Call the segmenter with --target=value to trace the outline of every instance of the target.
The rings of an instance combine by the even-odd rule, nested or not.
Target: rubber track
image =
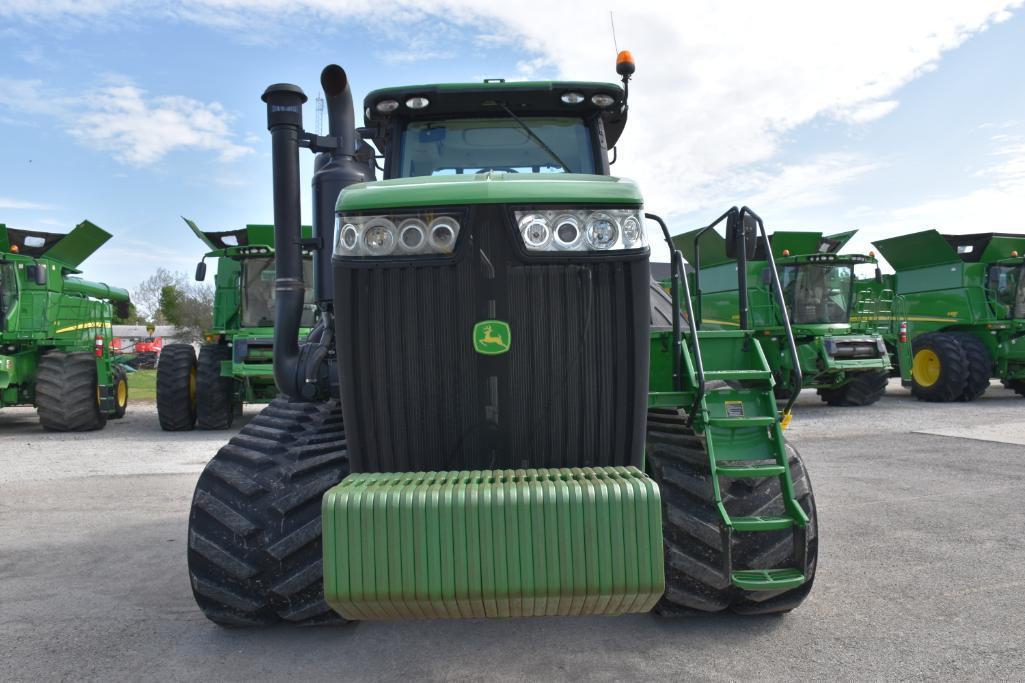
[[[920,335],[913,341],[912,352],[912,363],[915,354],[923,348],[931,348],[939,358],[941,367],[940,376],[931,387],[921,387],[912,380],[911,392],[917,399],[929,402],[951,402],[961,399],[968,379],[968,359],[962,346],[952,334],[932,332]]]
[[[864,372],[852,373],[852,379],[841,387],[818,389],[818,396],[830,406],[843,407],[859,407],[873,404],[884,396],[888,385],[888,372]]]
[[[68,353],[52,351],[42,356],[39,363],[35,386],[37,411],[41,424],[45,430],[65,432],[70,431],[88,431],[102,428],[107,421],[98,408],[96,358],[91,352]]]
[[[195,351],[191,345],[183,344],[171,344],[162,349],[157,367],[156,398],[159,422],[162,429],[166,431],[185,431],[192,430],[196,419],[195,408],[189,396],[189,375],[196,364]]]
[[[961,346],[965,354],[967,365],[967,375],[965,387],[960,399],[967,402],[975,400],[983,395],[988,388],[994,371],[994,364],[991,355],[983,342],[971,333],[949,333]]]
[[[342,480],[350,470],[339,403],[294,403],[283,397],[274,400],[215,455],[198,481],[190,514],[188,564],[194,595],[205,616],[223,626],[266,625],[276,623],[321,624],[345,622],[324,602],[322,580],[321,499],[325,491]]]
[[[219,344],[206,344],[200,348],[197,366],[196,391],[196,426],[201,429],[216,430],[229,428],[232,424],[234,413],[232,404],[234,379],[220,376],[221,361],[230,360],[232,351],[228,346]]]
[[[787,444],[792,477],[798,501],[810,518],[807,564],[803,569],[808,580],[800,587],[786,591],[746,591],[734,586],[723,566],[722,523],[714,504],[710,469],[703,439],[685,424],[685,415],[673,410],[651,410],[648,417],[647,457],[649,470],[660,486],[663,502],[666,567],[666,592],[654,610],[665,617],[733,610],[738,613],[751,614],[786,612],[797,606],[810,591],[816,570],[818,536],[814,500],[808,476],[796,451]],[[732,559],[736,568],[776,568],[793,566],[793,533],[787,530],[774,532],[733,532]],[[732,515],[743,516],[784,514],[778,477],[744,480],[720,478],[724,503]]]

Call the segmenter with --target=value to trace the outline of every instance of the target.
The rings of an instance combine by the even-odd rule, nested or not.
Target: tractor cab
[[[579,82],[506,82],[500,78],[477,83],[398,87],[376,90],[366,96],[364,111],[366,126],[360,132],[384,154],[384,179],[429,176],[444,176],[498,172],[513,174],[578,174],[609,175],[608,150],[615,146],[626,122],[625,91],[616,84]]]

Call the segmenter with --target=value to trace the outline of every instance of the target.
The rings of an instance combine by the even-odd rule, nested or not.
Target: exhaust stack
[[[299,86],[288,84],[276,84],[268,87],[261,98],[267,105],[267,120],[272,139],[274,226],[276,278],[275,286],[274,377],[279,390],[296,399],[303,398],[303,385],[299,376],[299,348],[298,339],[305,289],[302,272],[300,188],[298,150],[302,134],[302,105],[308,99]]]

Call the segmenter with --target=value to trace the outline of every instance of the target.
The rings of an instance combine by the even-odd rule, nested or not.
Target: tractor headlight
[[[451,254],[455,249],[460,229],[459,219],[451,213],[432,213],[361,215],[341,215],[336,218],[335,255],[350,257],[423,256]]]
[[[641,209],[562,210],[523,210],[514,212],[515,220],[524,245],[528,251],[550,252],[555,251],[601,251],[639,249],[647,246]]]

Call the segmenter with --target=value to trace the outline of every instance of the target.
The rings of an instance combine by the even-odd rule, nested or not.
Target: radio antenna
[[[617,54],[619,53],[617,40],[616,39],[616,34],[614,20],[613,12],[610,10],[610,20],[612,35],[614,43],[614,49]]]

